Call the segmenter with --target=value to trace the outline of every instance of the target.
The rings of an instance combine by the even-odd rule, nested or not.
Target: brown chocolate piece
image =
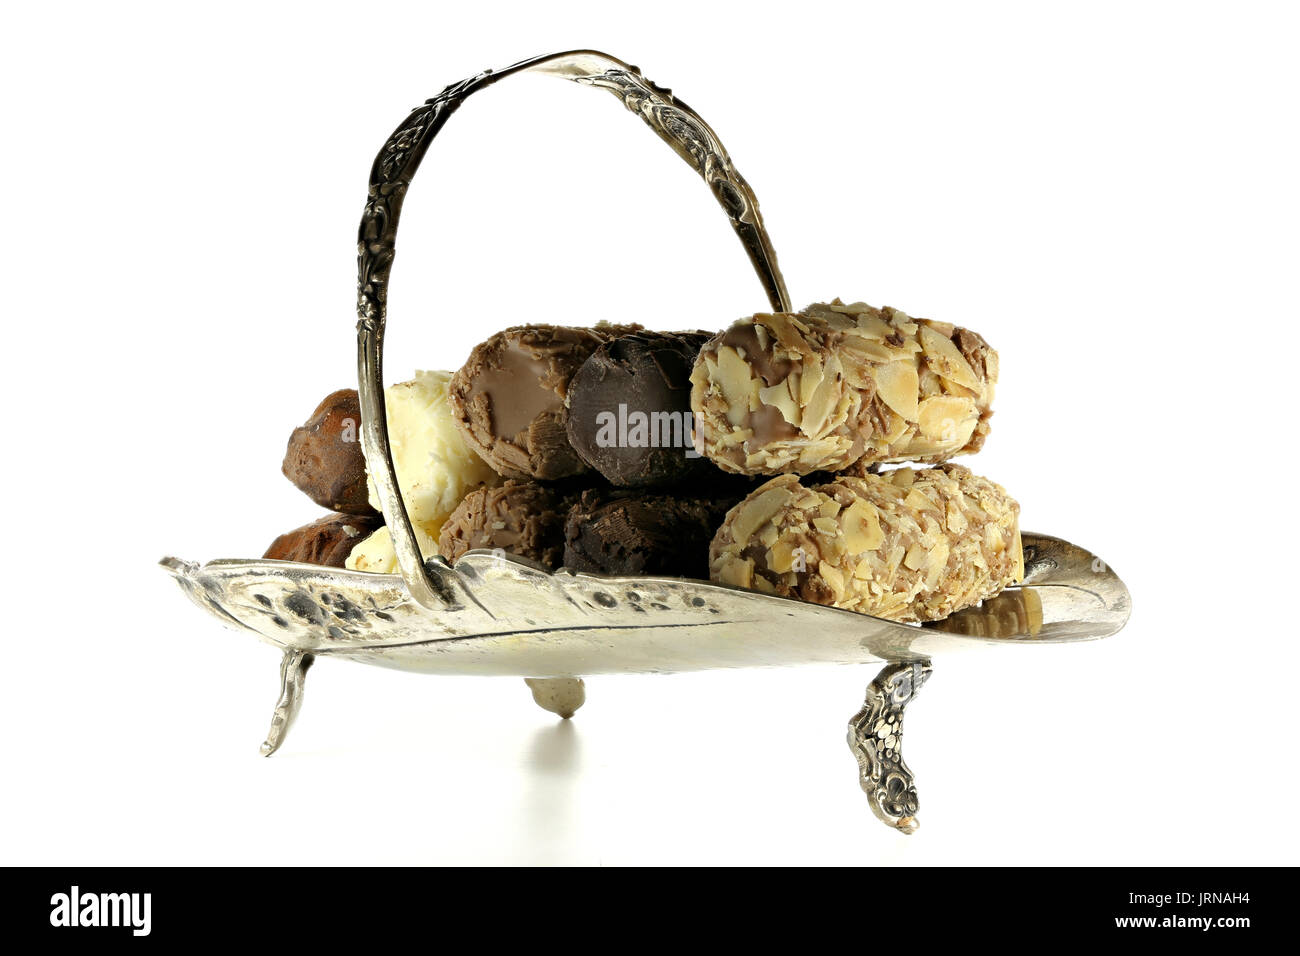
[[[565,524],[564,566],[570,570],[615,575],[660,575],[707,579],[710,541],[728,511],[744,495],[727,490],[714,497],[692,497],[628,490],[597,489],[585,491],[570,511]]]
[[[349,555],[356,544],[383,525],[383,517],[360,515],[330,515],[277,537],[264,554],[264,558],[343,568]]]
[[[691,372],[701,347],[712,335],[706,332],[658,332],[644,331],[619,337],[600,346],[574,375],[568,390],[567,438],[584,461],[616,486],[635,487],[670,484],[716,472],[715,466],[692,447]]]
[[[443,525],[438,544],[439,553],[449,562],[454,562],[467,551],[474,549],[500,549],[512,555],[536,561],[548,570],[555,570],[562,560],[564,548],[564,520],[574,495],[562,488],[529,480],[509,479],[501,486],[480,488],[468,494]]]
[[[451,378],[450,395],[454,421],[468,443],[494,470],[506,477],[556,479],[584,472],[587,467],[569,443],[566,433],[566,395],[571,378],[584,361],[603,343],[621,334],[637,330],[638,326],[605,326],[582,328],[531,325],[508,328],[476,346],[465,365]]]
[[[343,389],[326,396],[305,424],[295,429],[290,437],[282,467],[284,475],[318,505],[340,513],[354,515],[373,515],[378,513],[368,501],[365,461],[360,441],[361,415],[358,392],[354,389]]]

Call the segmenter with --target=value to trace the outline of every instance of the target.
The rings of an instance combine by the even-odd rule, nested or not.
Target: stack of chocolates
[[[636,326],[556,327],[535,324],[505,329],[479,345],[456,373],[426,372],[386,390],[389,435],[399,487],[424,554],[454,561],[471,549],[497,550],[552,571],[701,578],[902,621],[933,621],[992,596],[1023,576],[1017,505],[1001,487],[946,461],[978,450],[985,441],[998,369],[996,352],[975,332],[899,312],[836,300],[794,313],[753,315],[720,332],[651,332]],[[332,393],[290,438],[283,471],[309,498],[336,513],[276,539],[265,557],[383,573],[396,572],[396,561],[358,441],[361,415],[354,390]],[[916,461],[936,467],[881,470],[880,465]]]

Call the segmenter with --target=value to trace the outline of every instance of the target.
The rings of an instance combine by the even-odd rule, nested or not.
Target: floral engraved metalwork
[[[580,50],[528,59],[498,71],[488,70],[453,84],[415,109],[388,139],[372,165],[367,201],[358,233],[358,372],[362,419],[361,439],[375,491],[392,538],[399,567],[415,602],[434,610],[449,601],[449,588],[423,562],[410,521],[400,497],[388,439],[383,389],[383,349],[388,284],[395,252],[396,233],[406,192],[427,150],[447,120],[470,95],[513,74],[528,71],[547,73],[614,93],[706,180],[741,240],[762,283],[772,309],[789,312],[791,304],[751,188],[735,169],[717,136],[703,119],[665,90],[646,80],[637,68],[598,51]]]
[[[919,804],[913,777],[901,754],[903,711],[933,671],[928,660],[888,664],[868,687],[864,706],[849,722],[848,743],[858,762],[861,787],[867,795],[872,810],[882,822],[910,834],[919,826],[916,816]]]

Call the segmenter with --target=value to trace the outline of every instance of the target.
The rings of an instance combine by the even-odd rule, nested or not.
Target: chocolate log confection
[[[343,568],[346,560],[356,544],[384,524],[382,517],[363,515],[330,515],[277,537],[265,553],[264,558]]]
[[[500,549],[511,555],[532,559],[551,572],[561,564],[564,551],[564,528],[566,513],[573,500],[573,493],[556,487],[529,480],[509,479],[501,486],[478,489],[470,493],[452,513],[442,528],[438,544],[439,553],[449,562],[454,562],[467,551],[474,549]]]
[[[343,389],[326,396],[305,424],[294,429],[290,437],[282,466],[284,475],[317,504],[331,510],[347,514],[372,515],[378,513],[367,500],[365,460],[360,442],[361,415],[358,394],[355,389]]]
[[[706,332],[657,332],[644,331],[618,337],[594,350],[574,375],[568,389],[567,438],[582,460],[615,485],[633,487],[666,484],[706,474],[715,467],[693,447],[690,401],[690,375],[701,346],[712,336]]]
[[[826,484],[806,488],[795,475],[785,475],[766,482],[730,511],[710,546],[710,570],[713,581],[857,611],[901,622],[934,621],[998,593],[1024,576],[1017,503],[999,486],[955,464],[920,470],[905,468],[863,477],[840,476]]]
[[[581,328],[530,325],[510,328],[496,334],[473,349],[467,362],[452,378],[450,393],[455,423],[467,442],[498,473],[506,477],[556,479],[586,471],[586,466],[569,443],[566,433],[565,400],[572,375],[601,344],[622,333],[638,330],[638,326],[604,326]]]
[[[568,570],[615,575],[675,576],[707,579],[709,542],[728,509],[740,496],[699,498],[626,490],[601,489],[585,491],[570,511],[565,525],[564,565]]]
[[[977,333],[932,320],[914,319],[899,310],[835,302],[816,304],[799,313],[761,314],[739,321],[705,345],[693,371],[691,401],[700,449],[724,470],[744,474],[807,474],[816,470],[839,471],[861,462],[858,471],[873,463],[907,461],[937,462],[979,450],[986,437],[998,367],[998,356]]]

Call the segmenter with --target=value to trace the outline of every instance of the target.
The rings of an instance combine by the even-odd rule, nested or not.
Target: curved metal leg
[[[301,706],[306,672],[315,659],[313,654],[300,650],[286,650],[283,655],[280,668],[281,689],[267,737],[260,749],[262,756],[270,756],[281,746]]]
[[[585,703],[585,686],[582,678],[524,678],[525,682],[531,690],[535,702],[544,709],[566,719],[570,718]]]
[[[909,835],[919,827],[916,815],[919,803],[912,773],[902,758],[901,747],[903,711],[932,673],[930,661],[889,663],[868,686],[864,706],[849,722],[848,743],[859,764],[860,783],[876,816],[886,824]]]

